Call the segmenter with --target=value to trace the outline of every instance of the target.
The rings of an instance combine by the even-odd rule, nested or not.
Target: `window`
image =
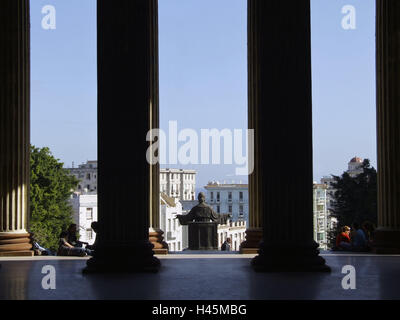
[[[168,230],[166,231],[171,231],[171,219],[168,219]]]
[[[89,172],[86,177],[87,180],[90,180],[91,178],[91,176]]]
[[[220,192],[217,192],[217,202],[221,201],[220,200]]]
[[[231,203],[232,199],[232,192],[228,192],[228,201],[230,201]]]
[[[78,190],[81,190],[82,186],[81,188],[81,185],[78,185]]]
[[[182,250],[181,249],[181,244],[182,243],[178,242],[178,251]]]
[[[228,212],[231,213],[232,213],[232,205],[229,205],[229,207]]]
[[[90,185],[87,185],[87,188],[89,192],[90,190]]]
[[[88,240],[92,240],[93,238],[93,230],[91,229],[87,229],[86,232],[86,239]]]
[[[243,205],[240,205],[239,208],[239,215],[243,215]]]
[[[211,202],[214,201],[214,193],[212,192],[211,191],[210,196]]]
[[[87,208],[86,211],[86,219],[88,220],[92,220],[93,218],[93,208]]]
[[[243,201],[243,192],[239,192],[239,197],[240,201]]]
[[[220,206],[218,204],[217,209],[217,213],[220,213]]]
[[[173,230],[176,231],[176,221],[178,220],[174,219],[173,224]]]

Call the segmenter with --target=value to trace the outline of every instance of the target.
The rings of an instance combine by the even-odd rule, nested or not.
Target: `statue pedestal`
[[[217,231],[218,223],[214,222],[188,222],[189,244],[189,250],[218,250],[218,238]]]

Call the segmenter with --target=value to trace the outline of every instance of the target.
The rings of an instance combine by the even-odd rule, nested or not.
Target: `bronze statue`
[[[198,198],[199,204],[193,207],[187,215],[178,215],[177,217],[181,225],[186,225],[190,222],[215,222],[219,224],[226,224],[227,220],[231,215],[229,214],[219,214],[214,211],[212,207],[208,205],[205,201],[205,196],[203,192],[199,192]]]

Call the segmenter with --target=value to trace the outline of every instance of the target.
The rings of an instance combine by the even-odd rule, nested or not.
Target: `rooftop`
[[[204,188],[208,189],[211,188],[248,188],[248,184],[223,184],[216,182],[209,182]]]
[[[358,157],[355,157],[351,159],[350,162],[351,163],[362,163],[363,161],[363,159]]]

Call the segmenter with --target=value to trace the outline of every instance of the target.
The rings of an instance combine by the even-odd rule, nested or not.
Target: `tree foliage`
[[[371,167],[369,159],[364,159],[362,166],[363,172],[352,178],[346,171],[340,176],[333,176],[335,181],[331,186],[336,190],[334,194],[333,212],[332,216],[336,217],[338,221],[338,226],[341,227],[346,225],[350,226],[354,222],[362,223],[365,221],[370,221],[376,225],[377,221],[377,173],[375,168]]]
[[[53,250],[57,249],[58,245],[58,237],[62,230],[65,230],[72,221],[73,212],[68,200],[79,181],[67,171],[59,160],[54,158],[49,149],[45,147],[41,149],[31,145],[31,152],[30,163],[31,169],[30,192],[30,230],[34,235],[36,240],[43,246]]]

